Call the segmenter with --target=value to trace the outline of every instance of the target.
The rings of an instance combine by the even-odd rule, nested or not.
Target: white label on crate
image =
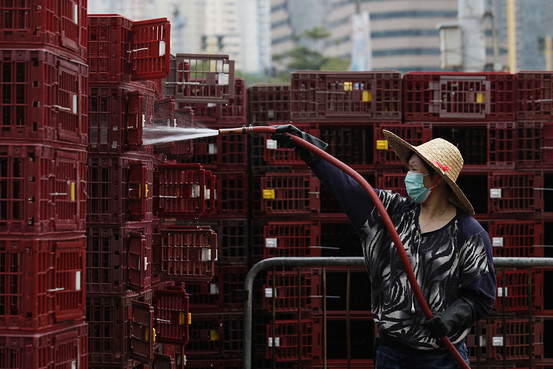
[[[219,294],[219,288],[217,284],[213,283],[209,284],[209,293],[213,295]]]
[[[148,258],[146,257],[144,257],[144,270],[147,271],[148,267]]]
[[[267,288],[265,288],[265,297],[268,298],[272,298],[273,296],[273,288],[271,287]],[[275,297],[277,297],[277,291],[275,288]]]
[[[174,118],[173,125],[174,128],[178,127],[177,126],[177,120],[178,119]]]
[[[79,22],[79,7],[77,3],[73,4],[73,20],[75,24],[78,24]]]
[[[71,369],[77,369],[77,364],[75,360],[74,359],[71,363]]]
[[[480,336],[479,335],[478,340],[477,344],[480,346],[478,347],[486,347],[487,345],[487,341],[486,336]]]
[[[274,119],[274,110],[268,110],[267,113],[267,117],[270,119]]]
[[[211,189],[209,189],[205,187],[204,186],[205,198],[206,200],[210,200],[211,197],[210,192],[211,194],[210,190]]]
[[[146,126],[145,125],[146,117],[144,113],[142,116],[142,127]]]
[[[278,149],[278,145],[276,140],[268,139],[267,138],[266,144],[266,148],[269,150],[274,150]]]
[[[229,83],[229,78],[228,74],[223,73],[219,73],[218,80],[218,84],[221,85],[228,85]]]
[[[268,248],[274,248],[278,247],[278,242],[277,238],[266,238],[265,241],[265,247]]]
[[[201,261],[205,262],[210,261],[211,261],[211,249],[207,248],[202,248],[201,255]]]
[[[199,198],[201,195],[201,186],[198,184],[193,184],[191,190],[191,198]]]
[[[81,289],[81,271],[76,271],[75,274],[75,289],[76,291],[80,291]]]
[[[217,145],[212,143],[208,145],[208,154],[212,155],[217,154],[218,150],[217,149]]]
[[[502,198],[502,189],[498,188],[494,188],[490,189],[490,198]]]
[[[75,95],[73,95],[73,106],[72,110],[73,114],[77,114],[78,112],[78,97],[75,93]]]
[[[492,337],[492,346],[502,346],[504,345],[503,341],[503,337],[499,336],[495,336],[497,337]]]
[[[507,297],[508,295],[508,287],[498,287],[497,292],[497,297],[503,297],[503,296]],[[505,291],[504,293],[503,295],[503,291]]]
[[[274,338],[272,337],[268,337],[268,345],[269,347],[280,347],[280,338],[278,337]],[[273,346],[273,342],[274,342],[274,346]]]
[[[502,237],[493,237],[492,239],[492,243],[493,247],[503,247],[504,245],[504,238]]]
[[[159,42],[159,56],[164,56],[166,53],[166,46],[165,41],[161,40]]]
[[[217,106],[217,104],[213,103],[207,103],[207,107],[209,108],[213,108]]]

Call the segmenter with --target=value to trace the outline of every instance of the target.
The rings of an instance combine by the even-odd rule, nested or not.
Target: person
[[[496,281],[489,235],[474,218],[474,209],[456,182],[463,165],[463,158],[456,146],[440,137],[414,147],[390,131],[383,130],[388,143],[408,169],[405,180],[408,197],[375,188],[376,193],[389,214],[402,242],[423,295],[434,317],[427,319],[418,305],[395,246],[379,214],[365,189],[351,177],[335,166],[296,144],[286,133],[298,136],[322,149],[326,149],[327,144],[292,125],[279,125],[272,137],[282,147],[294,148],[326,187],[331,190],[360,236],[366,265],[371,283],[371,309],[378,331],[375,365],[376,369],[417,368],[458,368],[458,363],[442,344],[441,337],[447,336],[468,364],[466,337],[473,323],[489,314],[495,303]]]

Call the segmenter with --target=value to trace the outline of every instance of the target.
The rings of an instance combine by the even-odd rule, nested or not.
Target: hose
[[[304,140],[294,135],[289,135],[297,145],[312,152],[348,174],[366,190],[381,216],[388,231],[395,245],[403,266],[416,299],[427,319],[433,318],[433,314],[425,300],[417,281],[408,257],[406,253],[403,245],[389,215],[386,210],[380,199],[372,187],[360,174],[344,163],[326,152]],[[271,126],[251,126],[229,129],[221,129],[218,134],[245,134],[249,133],[264,134],[269,134],[276,133],[276,128]],[[444,345],[463,369],[470,369],[470,368],[446,335],[440,339]]]

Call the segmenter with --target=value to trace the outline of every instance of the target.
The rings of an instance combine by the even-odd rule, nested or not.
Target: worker
[[[272,137],[282,147],[294,148],[327,188],[331,190],[360,236],[366,266],[371,280],[371,309],[378,331],[375,355],[375,369],[418,368],[458,368],[458,364],[442,343],[441,338],[447,336],[467,363],[469,362],[465,339],[474,321],[487,317],[495,303],[496,281],[489,235],[475,219],[473,206],[456,183],[463,164],[462,156],[456,146],[440,137],[414,147],[390,131],[383,130],[388,143],[407,167],[405,182],[408,197],[382,190],[374,189],[387,211],[402,242],[423,295],[434,317],[427,319],[416,301],[398,253],[381,217],[366,190],[349,175],[311,152],[297,145],[286,133],[298,136],[324,150],[327,144],[292,125],[279,125]]]

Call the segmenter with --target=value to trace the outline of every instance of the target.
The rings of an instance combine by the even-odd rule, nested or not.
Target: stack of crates
[[[168,159],[173,160],[180,166],[191,166],[200,165],[212,174],[214,179],[210,186],[211,209],[200,216],[192,214],[174,214],[176,226],[212,230],[213,244],[212,256],[216,258],[208,278],[186,279],[186,289],[190,297],[189,305],[192,318],[190,326],[190,339],[184,350],[189,368],[205,368],[207,357],[209,367],[242,366],[243,332],[243,308],[241,296],[235,292],[242,289],[249,266],[248,239],[248,220],[249,216],[247,139],[245,135],[209,136],[190,141],[180,141],[154,147],[156,151],[165,153]],[[228,55],[178,54],[171,57],[171,68],[168,76],[163,82],[164,99],[171,102],[173,114],[177,117],[187,116],[188,120],[176,119],[174,125],[179,128],[197,128],[217,130],[221,128],[240,127],[246,124],[246,89],[245,80],[234,76],[234,62]]]
[[[0,26],[0,96],[2,116],[0,139],[0,313],[0,367],[21,368],[49,368],[53,364],[75,368],[87,368],[87,343],[88,329],[85,319],[85,280],[86,246],[85,242],[87,103],[88,68],[86,64],[87,0],[67,0],[57,1],[31,0],[23,2],[3,2]]]
[[[495,257],[542,257],[546,255],[544,245],[551,241],[551,201],[547,202],[547,188],[553,183],[550,172],[553,168],[547,146],[553,138],[551,127],[551,85],[547,81],[551,79],[551,73],[425,73],[414,72],[403,75],[403,102],[404,124],[396,133],[411,142],[412,138],[406,131],[422,135],[425,139],[441,137],[457,145],[464,158],[464,168],[457,182],[475,208],[475,216],[489,233]],[[543,281],[552,273],[539,268],[529,269],[497,268],[497,296],[495,308],[487,319],[477,322],[468,338],[469,354],[472,363],[480,367],[491,368],[507,363],[513,367],[525,367],[530,362],[538,363],[547,357],[545,340],[552,321],[546,318],[553,306],[546,296],[551,292]],[[404,175],[398,169],[392,168],[380,177],[379,187],[400,190],[404,187],[400,181]]]
[[[185,365],[182,356],[178,356],[174,347],[182,347],[188,339],[188,295],[181,284],[161,279],[154,249],[154,218],[171,207],[159,198],[188,202],[190,186],[199,186],[205,179],[205,172],[200,168],[174,169],[162,158],[155,156],[152,147],[143,146],[143,128],[155,125],[156,108],[161,98],[161,81],[169,72],[170,23],[165,18],[135,22],[119,15],[88,15],[89,113],[88,141],[87,242],[86,314],[90,329],[89,346],[89,368],[132,368],[140,365],[145,368],[159,367],[167,363]],[[183,199],[175,200],[173,195],[177,187],[183,194]],[[187,183],[181,183],[184,178],[190,179]]]

